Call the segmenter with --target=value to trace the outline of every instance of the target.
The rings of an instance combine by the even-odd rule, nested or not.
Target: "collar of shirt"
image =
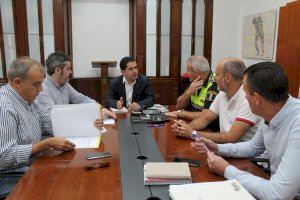
[[[44,81],[47,85],[50,85],[58,89],[60,89],[66,85],[61,86],[54,81],[51,77],[52,76],[46,75],[46,77]]]
[[[132,83],[130,85],[124,76],[123,77],[123,84],[128,84],[129,86],[133,86],[136,82],[136,80]]]
[[[232,103],[239,99],[240,97],[240,95],[244,95],[243,89],[243,85],[241,85],[241,86],[234,96],[233,97],[229,99],[227,95],[226,93],[226,95],[228,103]]]
[[[292,113],[293,105],[292,97],[289,95],[288,99],[284,105],[280,110],[271,120],[268,125],[272,128],[277,128],[287,117],[289,115]]]
[[[7,86],[8,91],[13,94],[14,97],[26,108],[30,108],[30,104],[18,94],[16,90],[8,83]]]

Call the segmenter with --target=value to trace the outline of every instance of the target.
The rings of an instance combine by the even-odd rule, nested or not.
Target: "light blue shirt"
[[[300,189],[300,101],[290,96],[286,103],[282,108],[273,118],[268,125],[262,121],[256,134],[251,141],[233,144],[218,144],[219,153],[224,156],[237,157],[254,157],[262,153],[267,150],[270,161],[271,179],[267,180],[253,175],[247,172],[242,171],[231,165],[226,168],[224,175],[227,179],[236,179],[254,196],[259,199],[270,199],[274,200],[279,199],[283,200],[288,199],[292,199]]]
[[[47,75],[43,83],[43,91],[38,95],[37,99],[40,104],[49,112],[50,112],[52,107],[55,105],[69,104],[90,103],[95,103],[95,100],[92,99],[78,92],[68,83],[64,84],[66,85],[61,86],[53,81],[51,77]]]

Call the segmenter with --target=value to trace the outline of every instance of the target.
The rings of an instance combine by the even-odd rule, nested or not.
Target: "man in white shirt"
[[[216,68],[216,74],[215,78],[220,91],[208,110],[200,117],[193,120],[189,125],[181,120],[175,121],[173,128],[176,135],[184,137],[191,138],[192,132],[195,130],[200,130],[206,128],[209,123],[219,117],[220,127],[220,133],[207,132],[203,131],[197,131],[201,136],[212,140],[216,142],[221,143],[244,141],[250,140],[254,135],[257,129],[260,118],[252,113],[250,109],[247,101],[245,98],[245,94],[242,88],[243,75],[246,68],[242,60],[235,58],[226,58],[219,62]]]
[[[268,199],[273,200],[278,199],[282,200],[294,198],[298,191],[300,191],[300,161],[299,157],[300,153],[300,101],[288,95],[288,80],[281,66],[272,62],[262,62],[251,66],[246,70],[243,82],[244,90],[252,112],[262,117],[265,121],[261,121],[258,131],[250,141],[233,144],[217,144],[210,140],[203,138],[191,145],[201,153],[206,153],[209,169],[214,172],[229,179],[236,179],[253,195],[259,199]],[[238,169],[231,165],[220,156],[214,155],[217,153],[223,156],[238,157],[244,157],[248,158],[257,156],[267,150],[270,161],[271,178],[268,180],[255,176],[247,172]],[[207,147],[211,151],[206,151]]]

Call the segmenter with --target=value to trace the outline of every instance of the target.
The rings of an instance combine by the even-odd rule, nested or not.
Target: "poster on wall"
[[[274,46],[276,21],[276,9],[244,17],[243,22],[243,58],[245,58],[271,60],[273,59]]]

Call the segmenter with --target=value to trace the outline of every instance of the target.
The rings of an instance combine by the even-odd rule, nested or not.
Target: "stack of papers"
[[[160,112],[162,113],[169,112],[169,110],[160,104],[154,104],[153,106],[148,109],[154,109],[162,111]]]
[[[77,146],[74,148],[97,148],[100,142],[101,134],[107,130],[103,128],[101,131],[94,126],[94,121],[100,117],[99,104],[93,103],[91,104],[82,104],[62,105],[58,105],[54,106],[51,112],[51,117],[54,137],[55,136],[63,137],[73,142]]]
[[[170,185],[169,190],[171,199],[174,200],[228,200],[255,200],[255,198],[239,184],[237,180],[233,179],[233,180],[222,181],[218,182],[213,182],[197,183],[182,185]]]
[[[115,113],[127,113],[128,111],[124,106],[122,109],[118,109],[110,107],[110,110]]]
[[[184,163],[164,162],[147,162],[144,166],[144,184],[147,185],[159,185],[180,184],[192,183],[191,176],[190,170],[188,164],[189,163]]]

